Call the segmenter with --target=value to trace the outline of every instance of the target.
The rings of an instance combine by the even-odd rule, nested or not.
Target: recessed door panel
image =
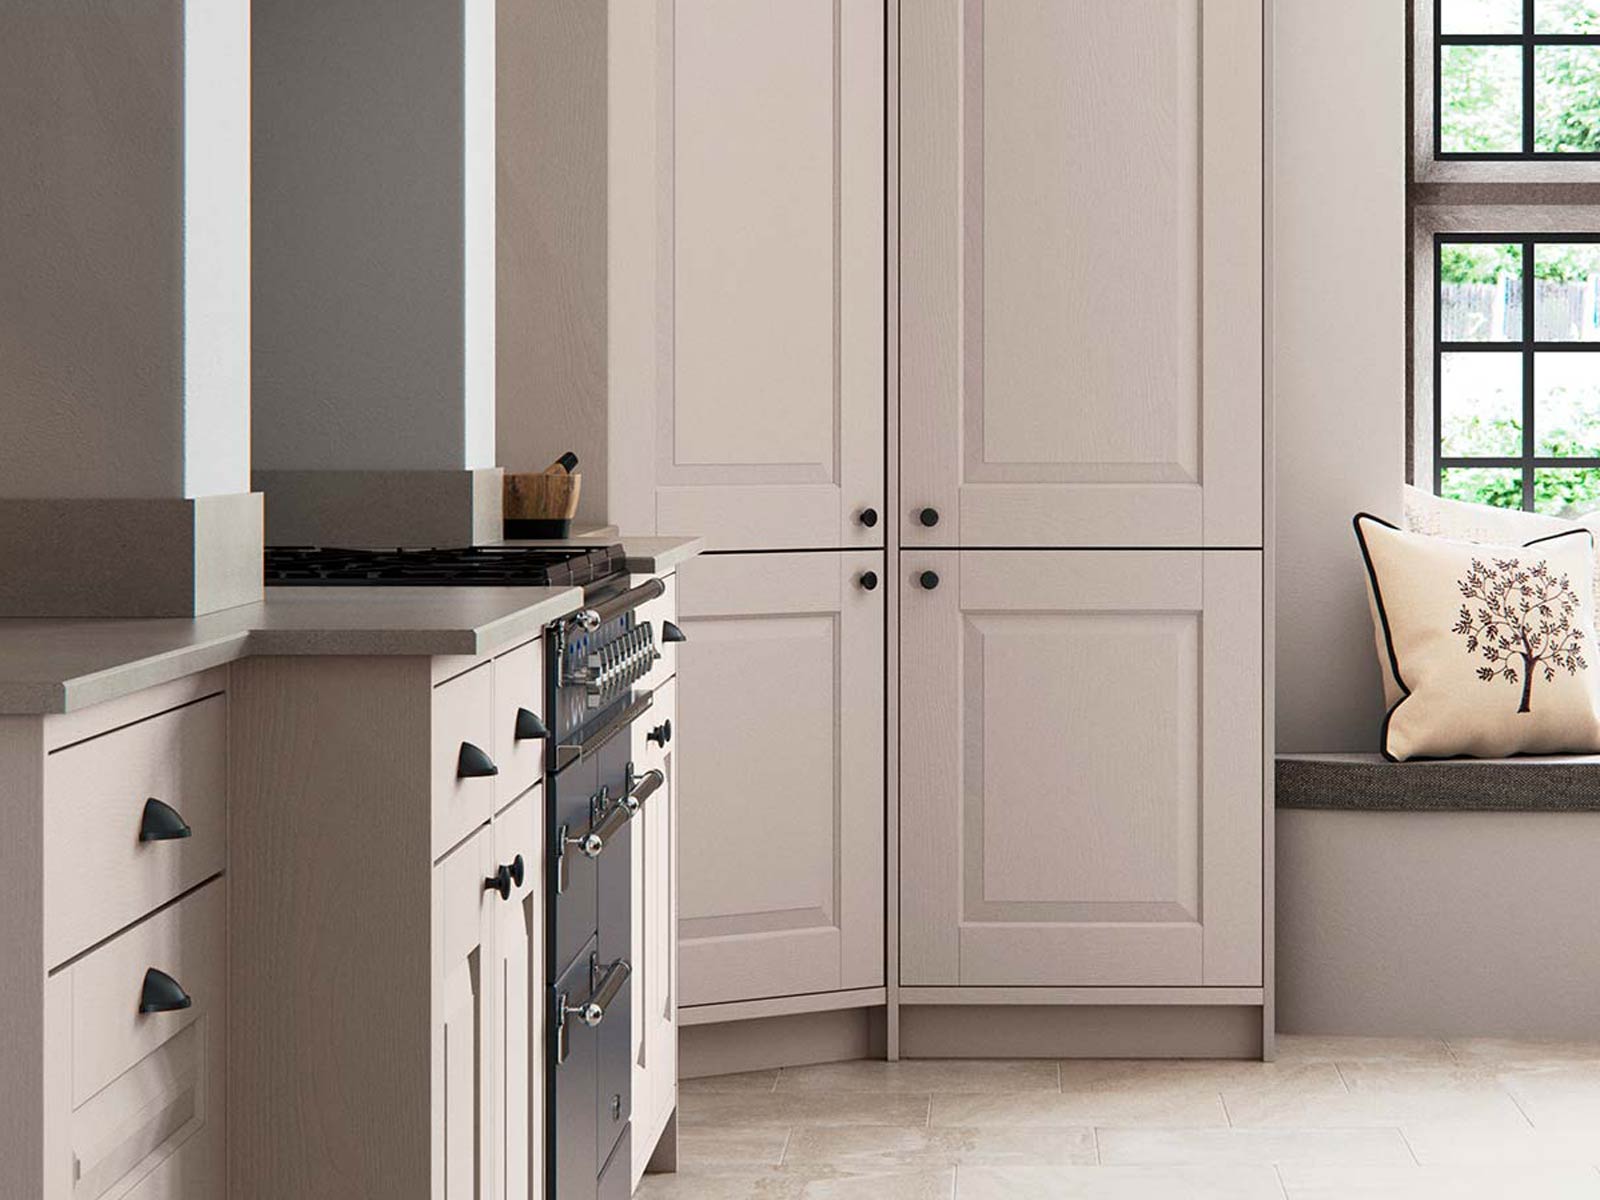
[[[703,535],[716,549],[881,545],[881,533],[856,520],[862,507],[883,507],[884,313],[884,7],[847,0],[676,0],[663,17],[658,112],[657,379],[653,510],[657,533]]]
[[[680,607],[688,640],[679,656],[678,707],[686,736],[678,753],[677,815],[682,824],[679,926],[681,957],[680,1005],[701,1004],[877,985],[882,983],[883,693],[883,592],[861,586],[863,572],[883,573],[881,554],[854,553],[721,556],[697,559],[680,570]]]
[[[1004,0],[939,0],[902,10],[901,328],[903,526],[908,544],[984,546],[1260,545],[1262,153],[1261,8],[1259,0]],[[936,526],[917,519],[926,506],[940,512]]]
[[[908,555],[914,573],[936,571],[937,587],[907,586],[902,601],[901,982],[929,986],[1252,986],[1260,983],[1262,793],[1261,558],[1258,552],[940,551]]]

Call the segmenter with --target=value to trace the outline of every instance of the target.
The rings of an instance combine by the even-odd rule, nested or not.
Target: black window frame
[[[1523,27],[1519,34],[1447,34],[1443,32],[1443,0],[1433,0],[1433,147],[1435,160],[1459,162],[1571,162],[1600,161],[1600,152],[1535,151],[1535,48],[1542,46],[1600,46],[1600,34],[1535,34],[1535,0],[1523,0]],[[1442,147],[1443,106],[1442,101],[1442,75],[1445,46],[1514,46],[1522,49],[1522,150],[1482,152],[1444,151]]]
[[[1433,239],[1433,493],[1441,496],[1445,469],[1510,468],[1521,470],[1522,511],[1534,512],[1534,474],[1541,469],[1600,469],[1600,457],[1536,455],[1536,393],[1535,366],[1538,354],[1565,353],[1600,353],[1600,342],[1537,341],[1535,328],[1537,304],[1535,257],[1537,245],[1600,244],[1600,233],[1525,233],[1435,232]],[[1444,353],[1514,353],[1521,357],[1521,453],[1516,456],[1484,457],[1446,457],[1443,452],[1443,380],[1442,361]],[[1522,259],[1522,305],[1521,338],[1514,341],[1445,341],[1442,335],[1442,247],[1462,244],[1519,245]]]

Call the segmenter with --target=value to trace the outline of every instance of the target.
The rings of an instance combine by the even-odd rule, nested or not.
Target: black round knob
[[[919,577],[919,582],[922,588],[926,590],[933,590],[939,585],[940,579],[939,575],[935,571],[929,570],[924,570]]]
[[[860,512],[858,519],[860,524],[865,527],[870,528],[875,527],[878,522],[878,514],[875,508],[867,507]]]
[[[919,516],[919,520],[922,525],[930,528],[936,526],[939,522],[940,516],[938,510],[932,507],[925,507],[920,510]]]
[[[646,740],[655,743],[664,748],[672,741],[672,722],[669,718],[646,734]]]
[[[862,588],[867,591],[874,591],[878,585],[879,581],[877,574],[873,571],[868,570],[862,573],[859,577],[859,583]]]
[[[525,877],[525,864],[523,856],[518,853],[510,865],[509,874],[515,886],[519,888],[523,885]]]
[[[502,900],[509,900],[512,889],[512,880],[510,867],[501,864],[494,876],[485,879],[485,890],[498,892]]]

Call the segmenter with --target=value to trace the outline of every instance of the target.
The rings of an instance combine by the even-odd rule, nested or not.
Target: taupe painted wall
[[[255,4],[253,123],[253,431],[255,468],[269,470],[416,470],[494,466],[494,0],[273,0]]]
[[[1282,0],[1275,5],[1273,295],[1277,503],[1277,749],[1282,753],[1374,748],[1383,708],[1363,575],[1349,520],[1358,509],[1397,517],[1404,466],[1405,328],[1405,6],[1395,0],[1342,0],[1335,4]]]
[[[0,498],[185,498],[248,491],[249,0],[108,0],[53,0],[0,5],[0,258]]]

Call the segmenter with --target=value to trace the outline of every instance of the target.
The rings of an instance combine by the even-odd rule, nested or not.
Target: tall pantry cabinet
[[[1260,1038],[1269,920],[1265,778],[1263,7],[1261,0],[671,0],[649,7],[651,30],[614,30],[650,69],[647,101],[630,119],[647,154],[612,164],[613,227],[650,216],[651,304],[613,297],[613,365],[640,384],[622,404],[648,446],[611,479],[612,511],[626,532],[705,533],[712,552],[682,570],[681,721],[698,732],[681,756],[681,996],[686,1022],[886,1004],[891,1051],[957,1054],[991,1046],[950,1014],[987,1005],[1160,1006],[1171,1029],[1227,1007]]]

